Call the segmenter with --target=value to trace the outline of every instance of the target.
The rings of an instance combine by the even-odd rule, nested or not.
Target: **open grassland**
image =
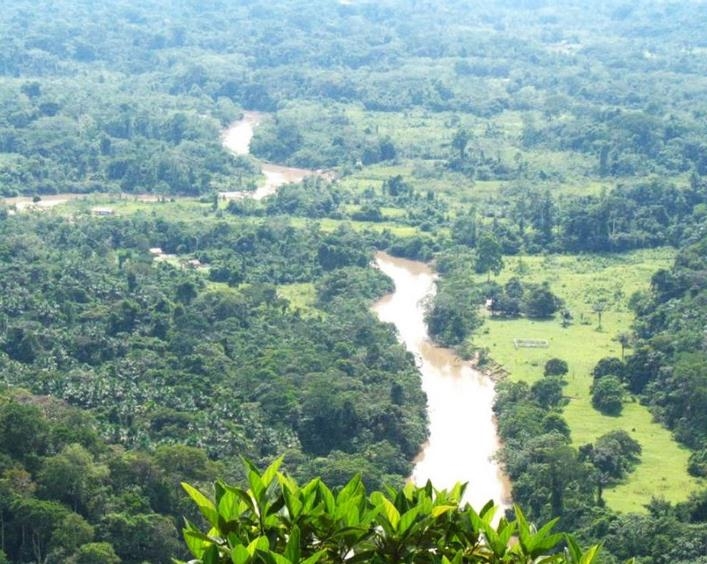
[[[605,498],[611,507],[619,511],[642,511],[652,497],[662,497],[673,502],[683,500],[701,483],[687,474],[686,469],[689,452],[674,441],[669,431],[653,421],[648,409],[631,399],[625,403],[622,414],[618,417],[604,416],[592,407],[589,388],[592,382],[591,370],[599,359],[606,356],[621,356],[621,347],[615,338],[620,332],[629,331],[633,317],[626,303],[634,292],[648,289],[651,275],[657,270],[671,266],[674,253],[671,249],[657,249],[610,256],[601,255],[531,256],[505,258],[506,266],[497,281],[504,284],[511,276],[519,276],[523,281],[536,282],[549,281],[554,292],[562,298],[574,317],[573,324],[566,329],[561,326],[559,319],[544,321],[487,318],[485,325],[473,339],[475,345],[488,348],[491,357],[507,371],[512,379],[533,382],[543,377],[543,366],[548,359],[558,357],[569,361],[569,370],[565,395],[570,400],[563,413],[571,429],[573,442],[577,446],[594,441],[598,437],[614,429],[624,429],[641,444],[643,450],[641,463],[625,482],[605,492]],[[548,348],[515,348],[513,342],[515,338],[548,340]],[[602,329],[598,328],[598,318],[591,306],[600,300],[608,305],[602,316]]]
[[[285,284],[277,286],[277,293],[279,297],[286,299],[289,303],[289,308],[293,311],[299,310],[301,314],[305,316],[310,315],[320,315],[324,312],[316,308],[316,290],[313,283],[295,283],[291,284]]]

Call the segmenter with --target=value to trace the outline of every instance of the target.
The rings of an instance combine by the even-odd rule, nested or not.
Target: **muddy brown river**
[[[396,327],[401,341],[415,357],[422,376],[422,387],[427,395],[430,437],[417,459],[411,479],[420,486],[430,479],[436,488],[449,488],[457,482],[469,482],[464,499],[478,510],[490,499],[505,508],[509,503],[508,482],[493,457],[499,447],[492,407],[495,394],[493,382],[461,359],[450,350],[434,345],[429,339],[424,321],[424,302],[435,293],[435,276],[433,271],[423,263],[392,257],[384,253],[377,253],[376,265],[395,282],[395,291],[375,304],[374,310],[382,321],[393,323]]]
[[[255,192],[241,191],[220,192],[219,197],[226,199],[239,199],[251,197],[257,201],[275,193],[279,187],[287,183],[301,182],[305,177],[319,173],[312,170],[282,166],[268,163],[261,163],[261,169],[266,180],[258,186]],[[254,133],[254,128],[259,125],[264,115],[258,112],[244,112],[242,119],[232,124],[224,133],[222,139],[222,145],[237,155],[246,155],[250,153],[250,143]]]
[[[395,258],[379,252],[376,256],[376,265],[395,282],[395,292],[376,303],[374,309],[382,321],[393,323],[397,329],[400,339],[415,357],[422,376],[422,387],[427,395],[430,435],[416,462],[411,480],[421,485],[430,479],[436,488],[449,488],[457,482],[469,482],[464,499],[479,510],[490,498],[498,505],[505,507],[509,504],[508,483],[493,457],[499,447],[492,407],[495,395],[493,382],[456,356],[451,350],[436,346],[429,340],[424,319],[424,302],[435,293],[435,276],[433,271],[423,263]],[[250,197],[260,199],[272,194],[284,183],[301,181],[304,177],[319,172],[262,163],[262,170],[267,180],[254,192],[227,192],[220,195],[226,198],[239,198]],[[231,126],[223,135],[223,145],[234,153],[242,155],[248,154],[254,129],[264,117],[256,112],[245,112],[243,118]]]

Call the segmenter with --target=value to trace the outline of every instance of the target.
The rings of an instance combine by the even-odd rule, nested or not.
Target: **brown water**
[[[283,166],[267,163],[262,163],[261,168],[266,181],[258,187],[255,192],[241,191],[220,192],[219,197],[227,199],[241,199],[247,197],[259,200],[275,193],[279,187],[285,184],[301,182],[305,177],[321,173],[319,171]],[[263,118],[263,114],[256,112],[244,112],[243,118],[230,126],[224,133],[222,140],[222,145],[237,155],[246,155],[250,153],[250,143],[254,133],[254,128],[258,126]]]
[[[495,395],[493,382],[455,355],[453,351],[434,345],[429,339],[424,321],[424,303],[435,294],[435,273],[426,265],[419,262],[395,258],[379,252],[376,256],[376,265],[395,282],[395,292],[383,298],[373,307],[381,321],[393,323],[397,328],[400,340],[415,357],[422,376],[422,387],[427,395],[430,435],[417,460],[411,479],[420,486],[430,479],[436,488],[449,488],[457,482],[470,482],[464,499],[478,510],[490,499],[504,507],[509,504],[508,483],[493,457],[499,447],[492,407]]]

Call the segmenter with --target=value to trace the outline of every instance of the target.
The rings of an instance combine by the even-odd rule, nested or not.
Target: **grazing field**
[[[594,441],[598,437],[614,429],[624,429],[641,444],[643,451],[640,464],[624,483],[605,491],[605,498],[612,508],[621,511],[642,511],[652,497],[662,497],[673,502],[683,500],[698,486],[699,481],[689,476],[686,469],[689,452],[674,441],[669,431],[653,421],[649,410],[631,398],[625,404],[621,415],[617,417],[604,416],[592,407],[589,389],[592,381],[591,370],[599,359],[606,356],[621,357],[621,347],[615,336],[630,329],[633,317],[627,303],[634,292],[648,289],[651,275],[657,270],[671,266],[674,253],[671,249],[656,249],[617,255],[562,255],[511,257],[505,259],[506,266],[496,280],[502,284],[512,276],[519,276],[523,281],[536,282],[548,281],[554,293],[561,297],[572,314],[573,322],[567,329],[561,326],[559,318],[543,321],[524,319],[512,320],[488,317],[482,329],[473,339],[475,345],[488,348],[491,357],[507,371],[512,379],[533,382],[543,377],[543,367],[548,358],[559,357],[570,363],[565,394],[569,401],[563,412],[572,432],[573,443],[577,446]],[[548,348],[515,348],[513,339],[542,339],[548,341]],[[600,301],[606,304],[599,329],[597,315],[591,307]]]

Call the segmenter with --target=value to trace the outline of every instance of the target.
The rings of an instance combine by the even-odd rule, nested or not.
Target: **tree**
[[[40,491],[52,499],[60,500],[68,504],[76,511],[80,509],[85,511],[87,503],[91,500],[95,502],[97,497],[96,493],[100,488],[102,483],[108,476],[108,469],[104,466],[94,463],[92,455],[83,447],[77,444],[66,445],[60,454],[46,458],[37,478],[40,486]]]
[[[489,278],[492,271],[494,275],[498,275],[503,268],[504,264],[502,256],[502,248],[500,244],[493,233],[489,232],[485,232],[480,237],[476,247],[477,255],[475,269],[477,273],[489,273]]]
[[[622,380],[626,370],[625,366],[621,360],[615,357],[603,357],[596,364],[592,371],[592,375],[595,380],[603,377],[609,375],[615,376]]]
[[[545,364],[544,369],[544,376],[565,376],[568,372],[568,366],[567,362],[561,359],[557,358],[553,358],[548,360]]]
[[[640,444],[635,440],[624,430],[614,430],[598,438],[590,448],[585,448],[584,451],[589,453],[590,460],[600,473],[600,478],[602,486],[618,481],[631,471],[640,460],[641,448]]]
[[[459,128],[455,133],[452,140],[452,147],[457,151],[459,160],[464,160],[465,156],[465,151],[468,144],[471,138],[469,131],[463,128]]]
[[[616,337],[616,341],[620,343],[621,349],[621,359],[623,362],[625,355],[625,349],[630,346],[631,340],[631,334],[627,332],[620,332]]]
[[[595,381],[592,387],[592,405],[603,414],[616,416],[620,414],[622,409],[622,404],[625,392],[623,385],[617,377],[613,376],[605,376]]]
[[[562,388],[566,383],[559,378],[554,376],[549,376],[535,382],[532,386],[531,390],[533,397],[538,404],[545,408],[551,408],[559,405],[563,401]]]
[[[552,317],[558,310],[561,306],[561,300],[553,294],[547,281],[540,285],[535,285],[525,291],[522,307],[525,314],[531,318],[540,318],[540,319]]]
[[[44,454],[48,444],[48,426],[41,412],[37,407],[30,405],[25,405],[12,401],[4,405],[0,404],[0,451],[5,452],[17,460],[22,461]]]
[[[94,542],[82,545],[74,555],[67,559],[67,564],[120,564],[121,560],[115,552],[111,544],[106,542]]]
[[[606,308],[606,303],[602,302],[596,302],[592,305],[592,309],[597,315],[598,319],[598,323],[597,330],[600,331],[602,330],[602,315]]]

